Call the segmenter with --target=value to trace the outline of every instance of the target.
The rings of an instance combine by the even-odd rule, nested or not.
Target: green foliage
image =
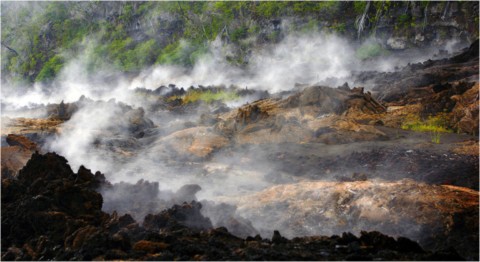
[[[140,43],[133,48],[126,51],[118,56],[118,60],[116,60],[120,62],[120,68],[124,70],[124,71],[128,71],[141,70],[145,65],[154,63],[155,57],[155,53],[157,48],[156,42],[153,38],[145,42]]]
[[[1,69],[5,77],[25,79],[32,82],[51,78],[57,73],[62,63],[59,55],[77,56],[82,54],[87,59],[88,69],[93,72],[102,66],[113,65],[115,69],[125,71],[135,71],[156,63],[190,66],[207,53],[207,43],[215,39],[221,34],[228,37],[236,46],[236,53],[227,58],[230,62],[241,65],[254,44],[250,40],[250,36],[259,34],[261,30],[260,26],[282,16],[301,16],[305,18],[306,23],[289,27],[292,31],[308,33],[319,29],[319,21],[334,21],[328,29],[340,33],[346,32],[349,25],[343,20],[343,16],[357,16],[365,11],[367,1],[355,1],[350,4],[346,4],[339,1],[161,1],[125,1],[110,3],[100,1],[60,2],[22,2],[16,5],[3,1],[0,18],[2,26],[1,34],[2,42],[15,49],[17,53],[2,49]],[[369,14],[369,25],[373,25],[383,16],[396,14],[389,9],[404,8],[406,3],[393,1],[370,1],[372,7]],[[386,53],[379,45],[361,46],[357,51],[357,56],[363,60]],[[419,22],[407,15],[399,15],[394,26],[398,29],[416,26]],[[275,42],[281,39],[280,31],[268,32],[263,40]],[[91,47],[84,47],[91,38],[97,42]],[[429,1],[420,1],[422,8],[429,6]],[[478,26],[478,14],[471,18]],[[340,6],[350,6],[349,10],[340,9]],[[163,18],[173,22],[165,23]],[[136,32],[139,25],[142,31]],[[473,30],[479,34],[476,26]],[[168,36],[161,35],[168,31]],[[445,32],[438,31],[439,36]]]
[[[305,25],[301,26],[299,31],[303,33],[307,33],[314,32],[318,30],[318,21],[314,19],[310,19]]]
[[[396,20],[397,25],[401,27],[406,27],[410,25],[411,16],[408,14],[400,14]]]
[[[441,133],[438,131],[432,131],[431,134],[431,142],[433,143],[440,144]]]
[[[329,27],[332,30],[338,33],[342,33],[346,32],[346,25],[345,23],[341,23],[335,22],[334,24]]]
[[[203,44],[197,44],[189,43],[184,41],[181,41],[171,44],[164,48],[158,57],[155,63],[162,64],[172,64],[186,66],[191,66],[201,57],[208,52],[207,47]]]
[[[356,51],[356,57],[362,60],[364,60],[375,57],[387,54],[388,52],[378,43],[364,43],[363,45],[359,47]]]
[[[271,18],[278,17],[284,14],[284,13],[287,9],[289,2],[283,2],[277,1],[279,2],[271,1],[265,1],[263,2],[259,2],[255,3],[254,10],[253,9],[254,14],[258,17],[267,18]]]
[[[53,79],[61,69],[64,63],[63,58],[57,55],[53,57],[46,63],[45,64],[40,72],[36,78],[35,81],[40,82],[48,81]]]
[[[448,126],[449,118],[447,114],[441,113],[434,116],[429,116],[427,120],[423,120],[417,115],[411,115],[407,116],[404,122],[401,127],[401,128],[405,130],[409,130],[421,132],[430,132],[431,143],[440,143],[441,133],[451,133],[452,131]]]
[[[174,96],[168,99],[171,100],[182,99],[182,103],[185,104],[192,103],[198,101],[203,101],[207,103],[211,103],[214,101],[223,101],[221,102],[231,101],[235,100],[239,98],[239,96],[236,92],[232,91],[220,91],[214,92],[210,90],[203,91],[196,89],[190,89],[184,96],[180,97]]]
[[[339,5],[339,1],[301,1],[299,2],[294,2],[293,6],[293,10],[294,14],[302,15],[307,14],[315,13],[319,13],[327,14],[336,11]]]
[[[241,27],[236,29],[230,34],[230,38],[232,42],[237,42],[241,39],[245,38],[248,34],[248,28],[244,27]]]
[[[431,1],[427,1],[429,0],[425,1],[420,1],[420,5],[424,8],[426,8],[429,4]]]
[[[360,14],[362,14],[365,10],[367,3],[366,1],[354,1],[353,4],[355,13]]]

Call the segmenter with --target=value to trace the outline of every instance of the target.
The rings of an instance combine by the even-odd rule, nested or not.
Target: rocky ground
[[[347,84],[335,88],[319,85],[298,85],[290,91],[275,94],[235,87],[200,87],[200,91],[236,93],[236,101],[186,102],[185,97],[191,90],[168,85],[152,90],[139,88],[132,91],[131,105],[115,101],[97,101],[84,97],[75,102],[20,109],[14,117],[6,112],[2,116],[2,260],[90,260],[94,259],[185,260],[478,260],[478,171],[478,90],[478,40],[461,53],[449,58],[410,65],[391,73],[359,72],[354,75],[356,87],[351,88]],[[448,133],[424,132],[405,129],[410,123],[433,118],[439,120]],[[101,170],[94,174],[81,165]],[[65,157],[52,153],[52,149],[59,150]],[[100,116],[104,119],[99,125],[94,119]],[[35,118],[15,117],[21,114]]]
[[[128,214],[120,216],[115,212],[109,214],[102,211],[103,197],[94,190],[108,183],[100,172],[93,174],[82,166],[76,174],[70,169],[66,159],[54,153],[41,154],[35,153],[15,179],[9,178],[2,179],[2,260],[114,260],[123,259],[146,260],[334,260],[342,259],[351,260],[370,260],[374,259],[389,260],[412,260],[463,259],[458,253],[451,249],[440,250],[434,253],[425,251],[415,242],[403,237],[395,239],[374,231],[370,232],[362,231],[359,237],[346,232],[342,236],[322,237],[301,237],[288,240],[275,230],[271,238],[263,238],[259,235],[240,238],[233,235],[224,227],[214,228],[209,218],[203,216],[200,212],[203,205],[195,201],[174,206],[158,213],[147,215],[142,223],[138,223]],[[475,197],[471,196],[469,201],[475,203]]]

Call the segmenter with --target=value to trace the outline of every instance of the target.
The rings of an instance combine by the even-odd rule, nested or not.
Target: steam
[[[309,35],[288,34],[282,42],[255,50],[247,68],[242,69],[229,64],[224,57],[229,48],[219,38],[210,44],[209,52],[190,69],[168,65],[153,66],[134,77],[123,75],[106,67],[93,74],[87,70],[91,42],[87,43],[83,53],[72,57],[52,84],[48,86],[37,84],[23,93],[7,92],[0,102],[12,111],[21,107],[32,107],[42,103],[76,102],[82,96],[88,98],[78,102],[79,109],[63,126],[61,132],[50,139],[44,148],[65,156],[74,170],[84,164],[94,171],[99,170],[113,183],[135,183],[141,179],[157,182],[161,191],[152,195],[157,198],[170,197],[185,184],[198,184],[202,189],[196,196],[201,200],[219,200],[223,197],[232,197],[251,194],[284,182],[296,182],[291,176],[283,181],[272,181],[269,171],[275,169],[275,160],[268,159],[268,152],[256,150],[255,147],[237,148],[235,152],[216,152],[209,161],[201,162],[194,159],[172,159],[173,152],[166,147],[165,139],[177,130],[185,129],[189,122],[198,122],[202,113],[209,112],[209,108],[181,115],[173,114],[165,110],[148,111],[143,108],[145,101],[135,96],[133,91],[140,86],[151,90],[174,83],[177,87],[231,85],[264,90],[273,93],[292,89],[296,83],[314,84],[319,82],[333,86],[349,81],[353,71],[372,70],[388,71],[411,61],[396,57],[378,58],[365,62],[357,58],[355,45],[340,37],[333,34],[318,33]],[[128,205],[120,199],[128,187],[122,185],[105,195],[107,207],[109,198],[118,205]],[[151,119],[153,123],[141,123],[147,135],[138,135],[131,127],[139,119]],[[228,104],[232,107],[239,106],[247,100]],[[208,214],[216,214],[216,210],[209,205]]]
[[[267,90],[271,92],[285,91],[291,89],[295,83],[313,83],[335,77],[347,77],[358,61],[355,61],[355,51],[345,40],[334,35],[318,34],[320,35],[287,36],[280,44],[257,51],[253,56],[248,68],[244,70],[231,66],[222,56],[222,43],[218,39],[211,44],[209,54],[200,59],[188,75],[184,70],[177,67],[159,66],[153,69],[150,74],[144,74],[135,79],[133,83],[148,88],[154,88],[160,85],[166,85],[173,82],[180,86],[215,85],[232,85]]]
[[[111,66],[105,65],[93,73],[87,69],[92,57],[92,51],[97,43],[94,38],[83,42],[83,51],[78,54],[63,54],[70,58],[53,83],[48,85],[36,83],[31,87],[13,88],[4,83],[1,100],[4,111],[13,111],[23,107],[35,107],[42,103],[75,102],[83,95],[94,100],[108,100],[112,98],[138,107],[142,106],[132,95],[132,90],[139,87],[152,89],[173,84],[179,87],[218,86],[222,85],[265,90],[273,93],[292,89],[296,83],[307,84],[320,83],[324,85],[337,86],[347,82],[354,84],[350,77],[352,72],[365,71],[392,71],[407,64],[426,60],[438,52],[437,48],[419,51],[415,50],[398,54],[392,53],[363,61],[357,58],[358,48],[363,45],[379,44],[373,39],[368,39],[358,46],[336,35],[319,32],[307,35],[293,33],[286,36],[280,43],[268,45],[254,50],[247,68],[241,68],[231,65],[225,58],[225,54],[230,52],[230,47],[218,38],[210,44],[208,53],[200,58],[191,69],[172,65],[157,65],[142,71],[136,76],[128,76],[114,70]],[[464,46],[456,40],[447,41],[443,49],[451,53]]]

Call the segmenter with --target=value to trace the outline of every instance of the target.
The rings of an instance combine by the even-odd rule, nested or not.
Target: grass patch
[[[211,103],[215,101],[223,101],[221,102],[232,101],[238,99],[239,95],[235,92],[231,91],[220,91],[214,92],[216,91],[208,90],[204,91],[196,89],[193,89],[188,91],[185,95],[181,96],[172,96],[167,100],[172,101],[178,99],[182,99],[182,104],[186,104],[191,103],[198,101],[203,101],[207,103]]]
[[[430,116],[425,120],[420,119],[420,117],[416,115],[412,116],[412,115],[408,116],[402,125],[401,128],[405,130],[410,130],[420,132],[429,132],[430,134],[431,142],[439,145],[442,132],[443,133],[450,133],[453,131],[448,128],[448,115],[441,113],[435,116]]]

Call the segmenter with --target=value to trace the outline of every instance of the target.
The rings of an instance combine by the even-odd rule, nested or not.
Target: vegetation
[[[417,115],[411,115],[407,116],[404,122],[401,127],[401,128],[405,130],[409,130],[421,132],[430,132],[431,142],[434,143],[440,143],[440,138],[442,133],[450,133],[453,131],[447,127],[449,122],[448,115],[443,113],[440,113],[435,116],[429,116],[427,119],[423,120]]]
[[[35,80],[35,81],[40,82],[41,82],[52,79],[59,72],[63,65],[63,59],[58,55],[57,55],[52,58],[46,63],[45,64],[42,69],[39,73]]]
[[[3,77],[12,80],[25,80],[30,82],[51,80],[60,72],[68,57],[81,57],[87,59],[88,69],[94,71],[105,65],[124,72],[137,71],[156,63],[190,66],[207,52],[208,43],[220,37],[226,42],[235,46],[236,53],[228,60],[234,63],[248,63],[244,59],[257,42],[277,42],[285,35],[276,30],[266,30],[273,22],[280,26],[279,18],[287,16],[303,16],[305,21],[291,26],[291,30],[309,32],[324,29],[343,34],[352,31],[355,18],[364,12],[367,2],[363,1],[346,2],[338,1],[222,1],[215,2],[207,1],[160,1],[128,1],[114,2],[92,1],[66,2],[1,2],[2,43],[1,64]],[[383,1],[373,1],[368,11],[367,22],[374,28],[376,22],[382,17],[390,17],[395,14],[389,11],[393,8],[405,8],[408,2]],[[378,45],[362,46],[358,51],[358,56],[364,59],[382,54],[383,50]],[[415,25],[416,21],[408,14],[403,14],[394,19],[395,27],[402,28]],[[419,2],[422,8],[431,5],[428,1]],[[322,21],[329,21],[329,27],[322,27]],[[478,22],[478,14],[474,14],[474,19]]]
[[[177,99],[181,99],[183,104],[192,103],[198,101],[203,101],[207,103],[211,103],[215,101],[223,101],[221,102],[231,101],[235,100],[239,98],[239,96],[236,92],[232,91],[225,91],[221,90],[216,92],[211,90],[190,89],[186,94],[180,97],[174,96],[170,97],[169,100],[172,101]]]
[[[379,43],[364,43],[363,45],[359,47],[356,51],[356,55],[358,59],[364,60],[382,55],[384,55],[388,53]]]

